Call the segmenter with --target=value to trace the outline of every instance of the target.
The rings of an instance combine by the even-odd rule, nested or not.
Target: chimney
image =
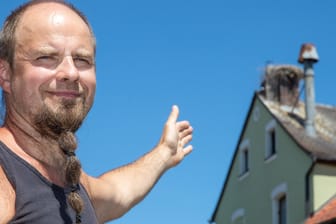
[[[299,57],[298,62],[304,65],[304,75],[305,97],[305,109],[306,113],[305,128],[306,133],[308,136],[315,137],[316,135],[315,127],[314,123],[315,111],[315,100],[314,79],[314,75],[313,64],[318,62],[319,59],[318,56],[316,49],[314,45],[309,43],[305,43],[307,44],[303,44],[301,48]]]

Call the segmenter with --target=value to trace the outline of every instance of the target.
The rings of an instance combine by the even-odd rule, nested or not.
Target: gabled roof
[[[306,220],[304,224],[327,224],[336,223],[336,197],[334,197],[328,201],[323,207],[312,216]]]
[[[296,107],[282,106],[273,101],[268,101],[261,95],[257,93],[259,98],[283,127],[302,149],[312,156],[313,159],[319,161],[332,162],[336,162],[336,107],[318,104],[315,108],[316,112],[315,119],[315,123],[316,137],[311,137],[306,134],[304,127],[305,113],[304,104],[300,101]]]
[[[283,106],[276,102],[266,99],[261,92],[256,92],[250,105],[249,111],[244,123],[243,129],[241,133],[229,168],[228,175],[230,174],[233,166],[233,161],[238,151],[238,146],[240,143],[250,115],[252,111],[254,102],[258,98],[265,107],[284,129],[300,147],[303,150],[309,155],[310,155],[313,161],[321,162],[336,163],[336,107],[324,105],[315,105],[316,114],[315,119],[316,137],[311,137],[307,135],[304,128],[305,113],[304,104],[299,101],[296,107]],[[209,222],[213,223],[227,184],[228,178],[226,179],[216,206],[212,216]]]
[[[238,140],[234,154],[231,161],[227,176],[230,174],[233,166],[233,162],[235,157],[238,152],[238,145],[240,144],[243,134],[248,122],[247,122],[253,108],[253,105],[256,98],[257,94],[255,94],[250,104],[249,111],[248,109],[248,114],[245,119],[245,121],[243,125],[243,129],[241,133],[240,134],[239,140]],[[209,223],[213,223],[215,219],[216,214],[218,210],[221,199],[222,198],[228,182],[228,178],[226,178],[219,197],[214,211],[209,221]]]

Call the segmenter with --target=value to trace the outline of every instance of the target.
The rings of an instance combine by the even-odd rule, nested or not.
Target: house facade
[[[336,193],[336,108],[324,105],[314,105],[315,110],[313,123],[314,133],[306,133],[305,122],[307,112],[305,103],[299,100],[299,85],[304,76],[304,71],[297,67],[289,65],[275,65],[266,67],[261,91],[257,91],[254,95],[230,165],[228,173],[210,222],[218,224],[295,224],[304,223],[310,221],[331,202]]]

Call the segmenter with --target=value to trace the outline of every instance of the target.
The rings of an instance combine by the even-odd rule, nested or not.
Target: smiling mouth
[[[61,90],[63,91],[59,91],[47,92],[51,95],[57,97],[69,99],[73,99],[81,97],[82,94],[81,93],[77,91],[67,90]]]

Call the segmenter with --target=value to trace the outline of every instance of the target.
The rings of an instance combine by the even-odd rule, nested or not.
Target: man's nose
[[[78,69],[75,64],[73,59],[71,56],[67,56],[65,57],[64,57],[62,62],[58,65],[57,79],[61,81],[72,81],[72,82],[80,80],[79,79],[79,73]]]

